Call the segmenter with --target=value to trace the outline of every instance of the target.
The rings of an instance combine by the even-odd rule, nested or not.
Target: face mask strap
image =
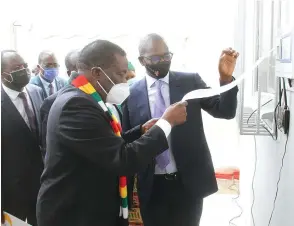
[[[104,88],[102,86],[98,80],[97,83],[104,92],[107,96],[108,94]]]
[[[98,67],[98,69],[100,69],[103,73],[114,86],[115,84],[104,71],[101,67]]]
[[[12,83],[13,82],[13,78],[11,74],[4,72],[3,73],[5,74],[9,76],[10,76],[11,80],[12,81],[10,81],[5,78],[3,79],[5,80],[9,83]]]

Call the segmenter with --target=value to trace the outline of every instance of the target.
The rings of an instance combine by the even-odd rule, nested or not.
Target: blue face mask
[[[59,72],[57,68],[46,68],[48,69],[44,69],[44,75],[43,75],[45,79],[49,81],[49,82],[53,82],[56,77],[57,77]]]

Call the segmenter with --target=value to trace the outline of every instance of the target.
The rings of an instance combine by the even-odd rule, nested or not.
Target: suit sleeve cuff
[[[232,79],[230,80],[221,80],[220,78],[220,84],[221,86],[226,85],[230,83],[236,79],[232,76]]]
[[[156,125],[162,129],[165,134],[166,138],[168,137],[171,131],[171,127],[172,128],[170,124],[164,119],[160,119],[156,122],[155,126]]]

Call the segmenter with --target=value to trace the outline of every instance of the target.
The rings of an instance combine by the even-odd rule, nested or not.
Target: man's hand
[[[168,122],[169,122],[171,126],[174,126],[182,124],[186,121],[187,115],[186,106],[189,104],[185,101],[180,101],[182,102],[178,102],[168,107],[164,113],[162,117],[164,119]]]
[[[219,68],[220,80],[226,82],[231,82],[232,80],[232,75],[235,68],[237,57],[238,59],[239,53],[232,49],[233,48],[228,48],[224,50],[223,49],[219,62]]]
[[[156,118],[152,119],[148,121],[144,124],[143,124],[141,128],[142,130],[142,134],[143,134],[153,126],[159,119],[160,118]]]

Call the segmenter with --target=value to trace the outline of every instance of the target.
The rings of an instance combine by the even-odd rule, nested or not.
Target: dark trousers
[[[181,181],[180,176],[173,180],[172,178],[166,179],[164,175],[156,175],[154,179],[153,191],[149,202],[146,206],[141,208],[141,212],[144,224],[144,226],[199,226],[203,205],[203,198],[193,198],[191,194],[186,191]]]

